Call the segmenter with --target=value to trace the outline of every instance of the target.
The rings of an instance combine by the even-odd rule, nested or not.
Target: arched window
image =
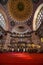
[[[39,6],[36,11],[34,15],[33,22],[33,30],[36,31],[40,26],[42,22],[43,18],[43,4],[39,5]]]
[[[0,25],[4,30],[8,30],[9,26],[8,25],[8,19],[1,5],[0,8]]]
[[[0,13],[0,26],[1,26],[5,29],[6,24],[5,21],[4,17],[2,13]]]

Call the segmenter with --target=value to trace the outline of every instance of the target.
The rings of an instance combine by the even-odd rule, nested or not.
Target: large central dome
[[[9,0],[8,5],[8,10],[10,14],[15,21],[23,22],[29,19],[32,14],[33,10],[33,5],[32,0]]]

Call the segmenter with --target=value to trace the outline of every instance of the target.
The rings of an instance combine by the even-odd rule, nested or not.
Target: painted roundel
[[[19,22],[23,22],[28,20],[28,18],[29,20],[33,12],[33,5],[32,0],[9,0],[8,3],[8,9],[9,13],[15,21]]]

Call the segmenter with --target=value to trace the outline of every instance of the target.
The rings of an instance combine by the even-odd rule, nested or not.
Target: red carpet
[[[2,53],[4,54],[0,54],[0,65],[32,65],[30,64],[35,65],[43,65],[43,54],[34,54],[22,53],[4,53],[6,54]]]

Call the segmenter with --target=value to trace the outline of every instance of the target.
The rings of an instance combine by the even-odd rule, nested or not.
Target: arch
[[[40,26],[42,22],[41,20],[43,19],[43,3],[39,5],[35,12],[33,20],[33,30],[36,31]]]
[[[4,30],[8,30],[9,29],[8,20],[8,19],[4,10],[0,4],[0,26],[2,26]]]

